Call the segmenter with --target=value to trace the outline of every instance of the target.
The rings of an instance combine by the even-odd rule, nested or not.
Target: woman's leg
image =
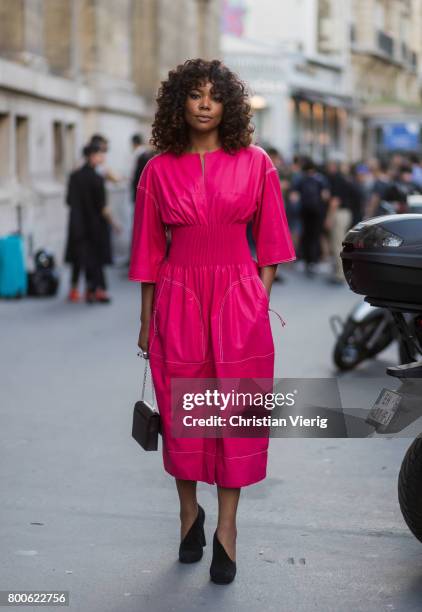
[[[217,536],[230,558],[234,561],[236,560],[236,538],[237,534],[236,521],[236,515],[241,488],[229,488],[217,486],[219,511],[218,513]]]
[[[198,513],[198,507],[196,493],[197,485],[197,481],[179,479],[175,479],[180,502],[181,537],[182,541],[197,517]]]

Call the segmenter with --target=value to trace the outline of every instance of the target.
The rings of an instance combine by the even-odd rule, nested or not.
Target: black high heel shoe
[[[236,574],[236,562],[229,557],[224,547],[218,539],[216,530],[214,534],[213,543],[213,555],[210,570],[211,579],[214,583],[221,584],[227,584],[233,581]]]
[[[187,533],[181,542],[179,548],[179,561],[183,563],[192,563],[200,560],[203,555],[203,547],[206,546],[206,542],[204,529],[205,513],[204,509],[198,504],[198,513],[197,517]]]

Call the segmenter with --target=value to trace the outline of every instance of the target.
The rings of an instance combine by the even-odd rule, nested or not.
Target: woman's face
[[[200,86],[199,85],[188,92],[185,105],[185,120],[191,128],[203,132],[207,132],[217,128],[222,119],[223,113],[223,103],[219,94],[211,94],[212,83],[208,81]]]

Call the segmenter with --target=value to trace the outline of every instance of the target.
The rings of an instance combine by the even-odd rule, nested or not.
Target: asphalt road
[[[238,516],[237,579],[229,586],[218,586],[208,581],[217,508],[216,488],[201,482],[198,486],[199,499],[206,511],[207,547],[200,563],[184,567],[176,560],[179,541],[178,505],[174,481],[162,468],[161,453],[144,453],[131,438],[132,409],[140,390],[142,362],[136,357],[140,298],[139,285],[127,282],[125,269],[108,270],[114,300],[112,305],[72,305],[65,303],[66,283],[62,284],[60,295],[52,300],[0,301],[1,339],[0,471],[1,485],[1,590],[70,590],[70,609],[79,612],[148,612],[213,610],[253,612],[262,607],[267,610],[340,612],[419,611],[422,607],[422,545],[408,532],[397,502],[397,474],[410,438],[322,439],[271,439],[267,479],[242,490]],[[282,267],[287,282],[274,284],[270,303],[288,323],[283,329],[274,313],[271,317],[277,352],[276,375],[282,377],[334,377],[331,359],[333,339],[328,320],[331,314],[345,315],[358,298],[344,287],[331,287],[321,277],[307,282],[298,269]],[[393,346],[375,361],[338,380],[362,402],[374,401],[387,364],[394,363],[396,351]],[[36,609],[18,606],[17,610]]]

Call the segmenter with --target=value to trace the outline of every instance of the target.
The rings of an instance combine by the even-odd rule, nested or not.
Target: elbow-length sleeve
[[[296,260],[296,255],[287,220],[279,176],[277,171],[269,156],[265,154],[265,161],[257,205],[257,209],[252,220],[252,235],[255,242],[258,267]]]
[[[132,232],[130,265],[128,275],[129,280],[134,281],[155,283],[157,279],[158,269],[166,253],[166,239],[165,226],[162,221],[157,199],[154,188],[151,163],[148,163],[144,168],[138,182],[136,193],[135,207]]]

